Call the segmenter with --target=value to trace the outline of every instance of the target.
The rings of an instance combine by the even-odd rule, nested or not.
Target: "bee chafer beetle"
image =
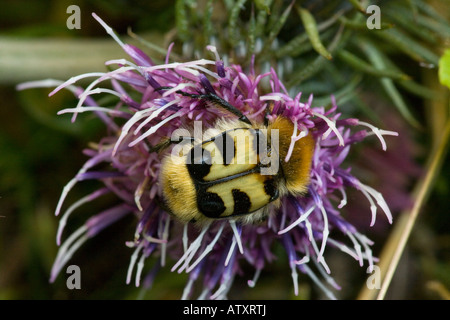
[[[238,118],[233,120],[225,119],[218,119],[214,126],[205,130],[201,141],[186,136],[177,141],[190,141],[181,148],[173,148],[171,154],[165,156],[162,161],[160,177],[163,201],[167,211],[183,222],[205,223],[219,219],[233,219],[242,223],[253,223],[265,220],[272,211],[280,206],[280,198],[290,194],[297,196],[306,194],[309,182],[310,170],[314,146],[314,140],[311,133],[295,142],[289,161],[285,161],[290,145],[295,126],[289,119],[279,115],[271,124],[267,120],[262,124],[252,123],[237,109],[215,94],[197,95],[178,91],[178,93],[196,99],[200,99],[234,113]]]

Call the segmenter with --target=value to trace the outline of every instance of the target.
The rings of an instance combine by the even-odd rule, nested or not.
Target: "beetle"
[[[181,153],[179,148],[164,157],[162,161],[159,181],[161,186],[163,202],[166,210],[180,221],[202,223],[223,219],[233,219],[242,223],[255,223],[265,220],[281,203],[280,199],[289,194],[297,196],[306,194],[310,178],[310,171],[315,142],[311,132],[294,143],[289,161],[285,161],[295,127],[291,120],[279,114],[271,123],[266,118],[262,123],[252,122],[239,110],[214,93],[202,94],[194,94],[178,91],[180,95],[202,100],[211,105],[227,110],[237,116],[237,119],[219,118],[212,127],[205,130],[201,142],[189,137],[183,137],[179,141],[187,139],[189,141]]]

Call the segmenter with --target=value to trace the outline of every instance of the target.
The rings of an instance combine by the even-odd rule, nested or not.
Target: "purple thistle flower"
[[[247,70],[238,65],[225,66],[214,46],[207,46],[215,58],[181,62],[168,62],[158,66],[138,48],[122,43],[107,25],[94,14],[96,18],[132,59],[108,61],[107,66],[118,66],[110,72],[85,74],[61,83],[52,81],[37,83],[27,86],[48,85],[57,87],[50,95],[64,88],[71,90],[80,98],[76,107],[62,110],[59,114],[72,113],[74,122],[80,113],[95,112],[106,125],[108,134],[92,148],[84,150],[89,159],[70,182],[64,188],[55,213],[60,214],[66,197],[75,184],[83,180],[94,179],[103,182],[102,187],[74,203],[62,214],[58,231],[57,242],[60,248],[51,272],[51,281],[55,280],[61,270],[80,246],[99,232],[126,215],[133,214],[138,220],[134,236],[127,244],[133,251],[130,261],[126,282],[150,287],[160,268],[168,268],[174,273],[188,273],[188,278],[182,298],[225,299],[232,285],[235,276],[242,273],[244,264],[254,267],[254,275],[248,275],[248,285],[253,287],[266,265],[277,259],[272,250],[278,243],[283,246],[287,255],[295,294],[298,294],[298,272],[307,274],[329,298],[336,298],[326,283],[335,289],[339,289],[330,274],[332,270],[323,257],[330,246],[338,249],[354,258],[360,266],[367,264],[371,268],[376,260],[371,251],[372,242],[341,216],[340,211],[346,204],[348,187],[359,190],[367,199],[372,225],[374,225],[380,207],[390,223],[393,217],[381,194],[352,175],[351,168],[344,164],[352,145],[374,135],[381,141],[382,150],[387,149],[383,135],[397,135],[396,132],[382,130],[356,119],[342,119],[334,100],[330,110],[311,107],[313,96],[301,103],[301,93],[292,98],[273,69],[263,74],[258,74],[253,65]],[[180,92],[192,94],[216,94],[245,115],[252,122],[262,123],[269,104],[273,106],[267,117],[270,122],[280,116],[290,119],[295,126],[286,158],[279,160],[289,162],[295,142],[310,133],[315,141],[308,192],[305,196],[283,196],[280,208],[271,208],[271,213],[263,223],[242,223],[231,218],[198,225],[181,222],[165,211],[158,201],[162,192],[159,180],[161,157],[154,149],[172,135],[175,130],[201,119],[204,130],[212,127],[217,119],[224,118],[236,119],[235,115],[221,110]],[[120,200],[120,204],[95,215],[62,242],[64,228],[71,213],[83,205],[107,193],[114,193]],[[95,95],[100,93],[112,94],[119,99],[115,107],[103,107],[96,102]],[[160,257],[148,274],[143,274],[145,260],[152,255]],[[74,85],[78,80],[90,77],[96,78],[84,90]],[[347,240],[336,240],[338,234],[344,235]],[[199,287],[199,294],[194,297],[195,287]],[[102,85],[109,82],[112,89]]]

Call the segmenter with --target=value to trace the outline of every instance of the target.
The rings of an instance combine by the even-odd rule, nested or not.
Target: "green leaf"
[[[378,32],[373,33],[380,37],[383,41],[387,42],[401,51],[405,53],[415,60],[421,62],[431,63],[433,65],[437,65],[438,61],[438,58],[435,53],[412,38],[405,33],[397,29],[393,28],[394,29],[388,29]]]
[[[404,100],[403,97],[396,87],[392,79],[386,78],[379,78],[382,86],[394,105],[398,110],[403,117],[407,120],[410,125],[417,129],[422,129],[420,122],[415,118],[409,109],[407,104]],[[375,68],[380,69],[385,69],[386,67],[385,63],[383,59],[382,55],[378,54],[378,51],[374,45],[369,42],[361,44],[361,46],[367,55],[370,61]]]
[[[371,65],[347,50],[342,49],[337,52],[338,57],[357,70],[364,72],[377,77],[386,77],[398,80],[407,80],[411,78],[409,76],[401,72],[391,69],[386,68],[380,69],[376,68]]]
[[[188,18],[184,0],[177,0],[175,4],[175,13],[176,25],[178,33],[179,36],[182,41],[186,41],[190,38],[189,25],[189,20]]]
[[[312,45],[310,41],[308,42],[309,38],[308,34],[305,32],[301,33],[290,40],[287,44],[283,45],[280,49],[275,52],[276,57],[279,58],[286,56],[296,57],[312,49]],[[320,32],[325,31],[321,34],[321,38],[324,39],[328,38],[328,35],[331,35],[334,31],[329,27],[334,25],[343,15],[345,12],[344,10],[340,10],[333,15],[333,16],[317,25],[317,30],[320,34]]]
[[[214,33],[214,28],[212,24],[213,3],[213,0],[208,0],[205,5],[203,20],[203,31],[205,39],[205,40],[208,44]]]
[[[265,0],[254,0],[254,2],[256,6],[259,10],[264,10],[267,14],[271,14],[270,13],[269,3]]]
[[[441,84],[450,88],[450,49],[447,49],[442,56],[439,61],[439,73],[438,71],[439,76],[439,80]]]
[[[237,0],[237,1],[233,6],[229,15],[228,23],[229,35],[229,41],[232,46],[237,46],[240,40],[241,40],[240,35],[240,31],[238,26],[239,22],[239,14],[240,12],[244,7],[246,0]]]
[[[331,61],[332,57],[330,52],[325,48],[320,39],[319,33],[315,19],[311,13],[307,10],[302,8],[297,7],[298,12],[300,16],[313,48],[322,56]]]
[[[366,8],[365,7],[359,0],[349,0],[349,1],[355,8],[361,12],[365,13],[366,12]]]
[[[268,52],[273,42],[277,37],[285,23],[290,13],[292,7],[291,3],[283,12],[272,26],[269,33],[267,38],[266,38],[264,46],[261,52],[262,55]]]

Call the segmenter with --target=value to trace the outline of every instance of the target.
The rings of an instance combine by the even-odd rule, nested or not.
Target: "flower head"
[[[381,210],[390,223],[393,217],[381,194],[355,177],[345,160],[353,145],[372,135],[380,140],[382,149],[386,149],[385,135],[397,135],[356,119],[342,119],[335,101],[330,109],[311,107],[313,96],[303,97],[299,93],[291,97],[274,69],[262,74],[258,73],[256,66],[225,65],[215,47],[209,46],[213,58],[182,62],[169,61],[170,46],[165,63],[157,65],[138,48],[121,42],[99,17],[94,15],[131,58],[109,61],[105,64],[115,68],[109,72],[84,74],[59,84],[52,94],[64,88],[71,90],[80,98],[77,106],[59,112],[73,114],[73,121],[82,113],[95,112],[107,127],[107,135],[85,152],[89,159],[64,189],[55,213],[60,215],[66,196],[75,184],[83,180],[94,179],[102,182],[102,187],[74,203],[62,213],[57,239],[60,248],[50,276],[53,281],[78,248],[90,238],[125,215],[135,215],[137,222],[135,233],[126,245],[133,249],[126,282],[134,281],[138,285],[150,286],[160,268],[165,267],[176,273],[188,273],[188,278],[182,298],[194,298],[221,299],[226,298],[236,275],[241,274],[245,265],[254,268],[254,275],[244,274],[250,286],[255,286],[261,271],[276,258],[272,248],[278,245],[283,246],[289,261],[289,271],[293,281],[294,293],[298,293],[298,272],[306,274],[332,299],[335,294],[324,283],[339,288],[330,275],[331,269],[324,257],[326,251],[335,248],[351,256],[361,265],[373,266],[375,260],[371,250],[372,242],[340,214],[347,201],[347,189],[356,188],[366,197],[372,226]],[[161,200],[164,196],[160,181],[162,157],[157,147],[165,144],[177,128],[191,126],[196,121],[201,121],[204,130],[212,128],[218,119],[237,119],[236,114],[213,106],[198,97],[212,93],[227,102],[252,123],[272,122],[278,117],[288,118],[294,127],[286,157],[280,161],[289,162],[296,143],[307,134],[313,135],[314,143],[307,193],[300,195],[286,194],[280,200],[280,206],[272,207],[265,221],[257,223],[244,223],[238,219],[228,218],[199,225],[182,222],[168,212]],[[92,217],[76,231],[62,241],[64,227],[73,211],[107,193],[115,194],[120,203]],[[106,93],[117,97],[118,103],[112,107],[100,106],[95,99],[95,94]],[[144,261],[151,255],[159,257],[152,270],[144,275]],[[75,86],[76,81],[90,77],[96,78],[84,89]],[[194,287],[200,287],[196,297]]]

